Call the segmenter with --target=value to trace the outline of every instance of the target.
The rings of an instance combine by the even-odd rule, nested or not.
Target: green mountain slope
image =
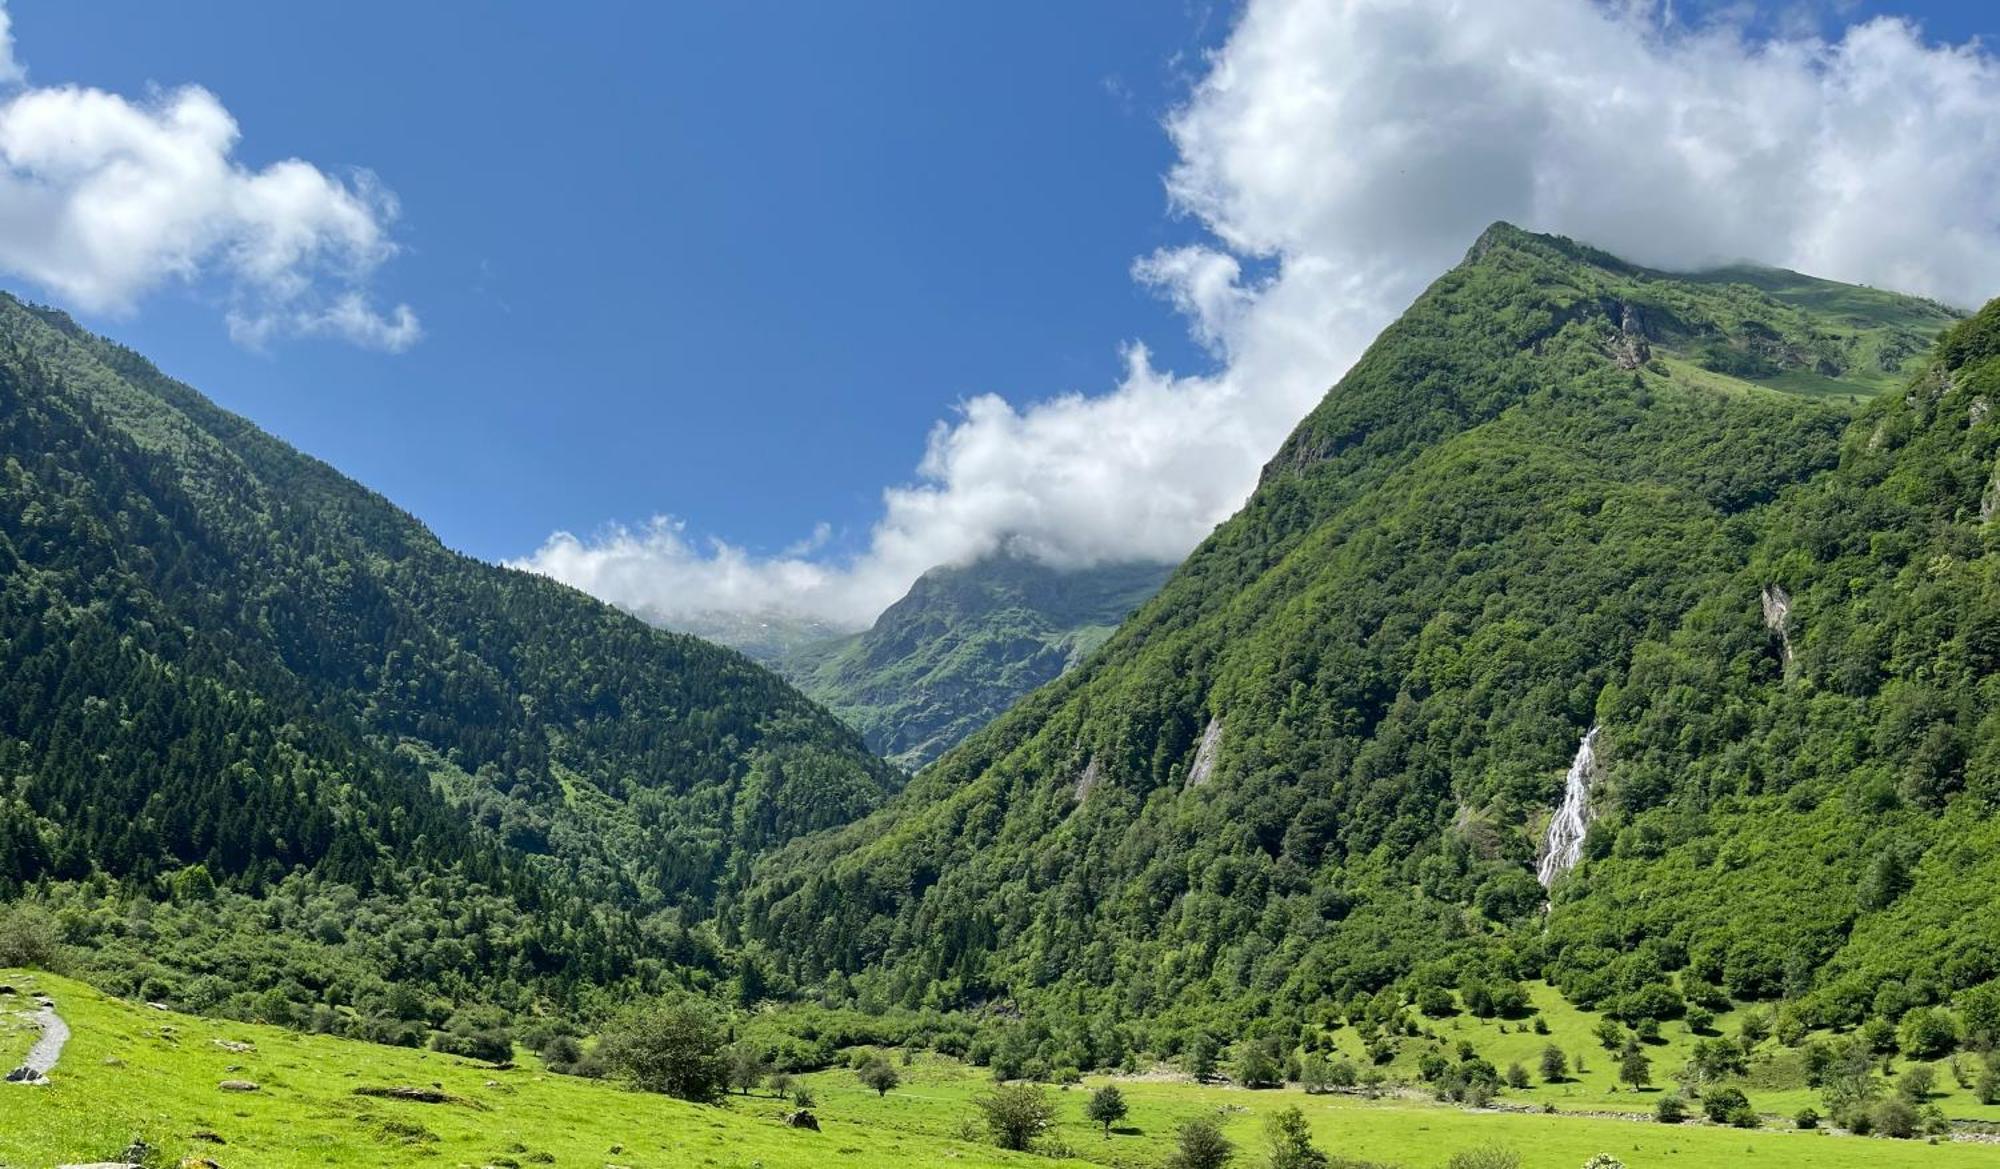
[[[117,921],[167,894],[203,903],[219,881],[227,920],[192,912],[163,937],[134,937],[121,962],[134,981],[158,970],[164,997],[186,987],[172,969],[197,964],[237,994],[274,986],[295,1002],[323,998],[329,962],[441,988],[613,980],[700,955],[677,916],[702,911],[760,849],[869,811],[897,780],[851,733],[785,683],[731,651],[653,629],[561,585],[452,554],[406,513],[165,377],[136,355],[8,298],[0,300],[0,852],[0,897],[48,879],[66,882],[64,933],[107,954],[132,934]],[[414,927],[406,937],[359,930],[355,896]],[[283,886],[287,908],[248,908]],[[295,962],[271,956],[279,946],[302,946]]]
[[[867,631],[807,647],[780,658],[777,668],[861,732],[871,748],[908,768],[921,767],[1000,714],[1026,693],[1057,677],[1096,650],[1121,621],[1157,590],[1172,566],[1145,563],[1058,570],[1025,557],[1003,553],[963,566],[941,567],[928,572]]]
[[[1411,307],[1283,444],[1254,495],[1086,665],[1036,693],[926,771],[883,813],[768,857],[738,913],[743,928],[789,957],[793,975],[850,986],[860,1001],[954,1006],[1010,999],[1041,1021],[1044,1048],[1086,1067],[1115,1045],[1121,1019],[1150,1017],[1168,1031],[1283,1035],[1354,1012],[1354,999],[1550,974],[1578,999],[1604,1003],[1680,975],[1687,989],[1716,977],[1744,996],[1827,996],[1849,967],[1926,983],[1912,1000],[1941,999],[2000,973],[1968,961],[1950,978],[1924,974],[1923,942],[1888,943],[1913,902],[1815,893],[1865,871],[1950,915],[1973,912],[1985,808],[1971,762],[1992,757],[1991,680],[1959,627],[1990,604],[1993,557],[1977,516],[1996,438],[1971,380],[1932,364],[1933,340],[1955,315],[1927,302],[1770,271],[1680,278],[1499,224]],[[1546,934],[1534,864],[1579,739],[1600,725],[1595,819],[1580,867],[1557,883]],[[1762,616],[1769,584],[1791,591],[1796,661]],[[1760,976],[1787,925],[1803,920],[1813,944],[1778,955],[1795,980]]]

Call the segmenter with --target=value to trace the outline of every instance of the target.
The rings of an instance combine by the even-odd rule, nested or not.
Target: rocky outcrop
[[[1189,771],[1186,785],[1188,789],[1198,788],[1209,779],[1214,770],[1223,734],[1223,723],[1219,716],[1212,716],[1206,728]]]
[[[1090,795],[1101,780],[1101,771],[1098,758],[1094,753],[1076,782],[1074,792],[1074,801],[1079,807],[1086,803]]]

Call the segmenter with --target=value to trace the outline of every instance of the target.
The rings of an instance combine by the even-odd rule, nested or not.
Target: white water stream
[[[1544,888],[1551,888],[1556,880],[1571,870],[1578,861],[1590,816],[1590,784],[1596,769],[1594,742],[1601,728],[1593,726],[1584,737],[1568,771],[1563,801],[1548,825],[1543,856],[1538,865],[1537,877]]]

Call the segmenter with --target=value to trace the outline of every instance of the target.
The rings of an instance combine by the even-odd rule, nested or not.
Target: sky
[[[296,5],[12,0],[0,75],[0,285],[69,310],[217,400],[404,505],[459,550],[536,569],[663,620],[770,611],[863,625],[926,568],[1008,547],[1060,565],[1180,557],[1243,502],[1263,461],[1384,325],[1496,218],[1578,237],[1663,268],[1749,259],[1976,304],[2000,290],[2000,66],[1977,39],[1997,32],[1991,5],[1945,2],[1703,5],[1652,0],[1321,0],[663,5]]]

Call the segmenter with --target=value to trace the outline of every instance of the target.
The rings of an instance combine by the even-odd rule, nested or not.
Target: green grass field
[[[81,984],[44,974],[0,971],[0,982],[52,994],[75,1033],[49,1087],[0,1086],[0,1164],[16,1169],[116,1158],[137,1138],[152,1148],[148,1164],[177,1165],[185,1156],[209,1157],[227,1169],[317,1166],[586,1166],[903,1169],[925,1166],[1155,1166],[1165,1158],[1175,1124],[1201,1112],[1219,1113],[1242,1150],[1238,1165],[1258,1165],[1262,1117],[1289,1104],[1303,1108],[1323,1148],[1342,1155],[1419,1167],[1441,1166],[1458,1149],[1497,1143],[1517,1150],[1527,1169],[1576,1169],[1596,1153],[1611,1153],[1633,1167],[2000,1166],[2000,1147],[1960,1142],[1936,1145],[1775,1130],[1750,1131],[1568,1115],[1466,1110],[1399,1097],[1307,1096],[1295,1090],[1255,1091],[1142,1078],[1121,1081],[1132,1115],[1109,1139],[1083,1118],[1087,1084],[1056,1093],[1060,1118],[1050,1140],[1074,1154],[1065,1158],[1003,1153],[975,1139],[973,1099],[991,1085],[982,1070],[925,1054],[902,1068],[902,1086],[880,1098],[842,1068],[801,1077],[815,1094],[823,1132],[794,1132],[780,1122],[789,1105],[768,1096],[734,1097],[720,1107],[694,1106],[594,1081],[549,1075],[528,1063],[506,1071],[451,1057],[176,1014],[108,998]],[[1634,1103],[1631,1093],[1611,1093],[1607,1061],[1572,1085],[1510,1093],[1507,1103],[1583,1109]],[[1538,1053],[1546,1038],[1466,1018],[1459,1030],[1502,1057],[1513,1043]],[[14,1013],[18,999],[0,1004],[0,1061],[12,1067],[33,1038]],[[357,1096],[356,1088],[437,1085],[455,1100],[432,1104]],[[1536,997],[1562,1031],[1589,1025],[1590,1016],[1567,1017],[1539,986]],[[224,1079],[254,1080],[255,1093],[222,1092]],[[250,1052],[223,1048],[217,1041],[252,1045]]]

